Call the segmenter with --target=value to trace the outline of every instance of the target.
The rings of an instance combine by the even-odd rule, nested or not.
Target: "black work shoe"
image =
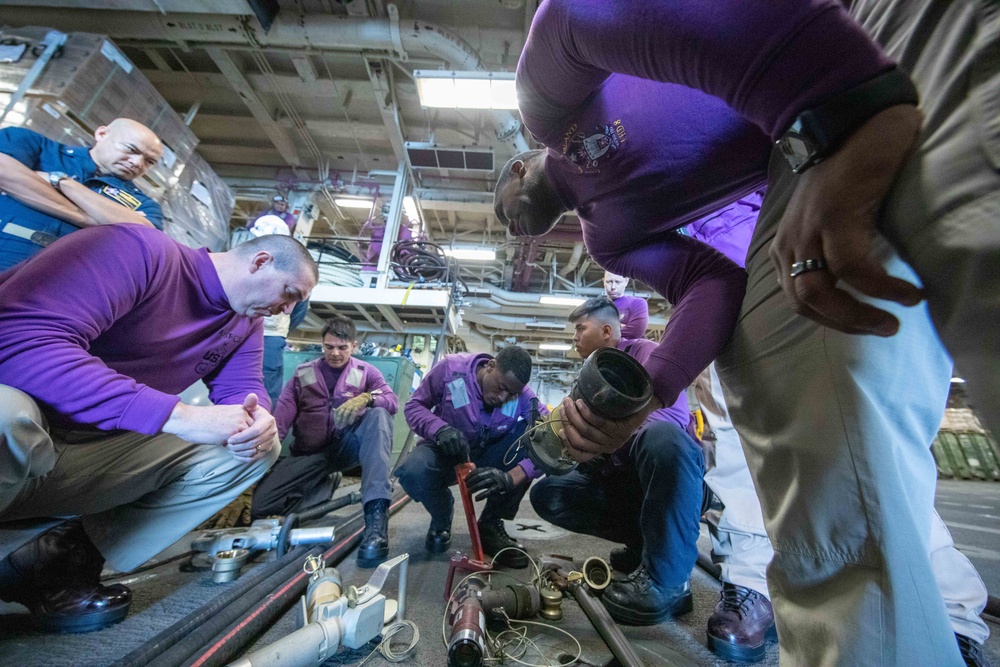
[[[377,499],[366,502],[364,506],[365,528],[357,554],[357,565],[362,568],[370,568],[375,567],[387,558],[389,550],[388,533],[388,515],[389,499]]]
[[[604,591],[602,599],[603,603],[614,620],[624,625],[653,625],[663,621],[670,617],[690,612],[693,608],[693,604],[689,581],[671,588],[665,588],[656,583],[644,566],[640,565],[635,571],[623,580],[613,581]]]
[[[956,633],[955,636],[958,643],[961,655],[967,667],[991,667],[991,664],[984,650],[983,645],[966,636]]]
[[[765,596],[758,592],[748,588],[728,583],[724,583],[720,599],[707,623],[707,646],[718,656],[729,661],[742,662],[756,662],[765,658],[767,642],[777,640],[777,635],[771,603]]]
[[[494,563],[514,569],[522,569],[528,567],[529,559],[522,544],[516,542],[507,534],[502,519],[489,517],[481,517],[478,522],[478,526],[483,550],[487,556],[495,556]]]
[[[432,524],[427,533],[425,544],[427,550],[432,553],[441,553],[449,549],[451,542],[451,532],[450,528],[444,528],[436,529]]]
[[[99,581],[104,559],[88,538],[80,522],[74,520],[51,529],[35,540],[19,548],[0,563],[0,579],[5,583],[0,592],[0,599],[22,604],[30,610],[37,625],[43,630],[57,632],[86,632],[101,629],[121,620],[127,615],[131,600],[131,591],[123,585],[102,586]]]
[[[627,574],[631,574],[641,564],[642,548],[638,547],[626,545],[626,546],[614,549],[610,553],[609,563],[612,569]]]

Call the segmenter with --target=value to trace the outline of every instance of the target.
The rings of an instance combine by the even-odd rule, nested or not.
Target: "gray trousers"
[[[121,572],[134,569],[173,543],[222,508],[263,475],[281,451],[278,442],[265,458],[252,463],[239,462],[223,447],[189,443],[173,435],[148,436],[132,432],[115,432],[93,438],[91,433],[84,439],[80,433],[51,434],[37,403],[24,392],[0,384],[0,560],[52,526],[81,515],[86,532],[110,565]]]
[[[899,333],[888,339],[840,334],[796,315],[778,287],[768,250],[797,181],[779,155],[772,158],[768,193],[747,258],[748,289],[734,337],[717,363],[732,418],[741,438],[776,556],[767,571],[778,626],[784,665],[962,665],[931,563],[935,466],[928,447],[939,426],[952,368],[946,345],[984,417],[995,429],[1000,423],[1000,300],[1000,27],[1000,12],[986,0],[857,1],[851,11],[913,76],[920,91],[926,122],[921,146],[905,167],[882,214],[879,227],[887,240],[877,252],[889,272],[925,285],[928,304],[908,309],[878,301],[902,320]]]

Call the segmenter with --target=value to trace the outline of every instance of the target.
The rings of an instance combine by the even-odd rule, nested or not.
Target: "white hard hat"
[[[264,215],[257,219],[249,231],[256,237],[272,234],[291,235],[288,225],[279,217],[275,215]]]

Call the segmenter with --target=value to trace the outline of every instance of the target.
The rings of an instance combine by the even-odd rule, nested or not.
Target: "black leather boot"
[[[520,569],[528,567],[529,563],[528,556],[524,553],[525,547],[511,538],[506,532],[502,519],[488,514],[485,510],[477,523],[484,553],[488,556],[495,556],[495,563],[511,568]],[[501,550],[511,548],[505,551]]]
[[[369,501],[364,505],[365,529],[357,554],[357,565],[362,568],[370,568],[375,567],[387,558],[389,550],[388,533],[388,509],[390,504],[388,499],[378,499]]]
[[[613,581],[604,591],[602,600],[609,613],[615,621],[627,625],[653,625],[661,622],[672,616],[692,611],[693,603],[689,581],[674,587],[666,588],[656,583],[644,566],[640,565],[633,573],[623,580]]]
[[[131,591],[123,585],[102,586],[99,581],[104,560],[87,536],[79,520],[73,520],[49,530],[40,537],[15,551],[0,563],[0,599],[22,604],[28,608],[40,629],[55,632],[87,632],[102,629],[121,620],[127,615],[131,600]]]
[[[430,526],[426,535],[425,546],[430,553],[442,553],[450,548],[452,539],[451,534],[451,526],[453,518],[453,511],[449,511],[446,517],[437,517],[432,514]]]
[[[609,563],[612,569],[626,574],[630,574],[641,564],[642,558],[642,546],[635,546],[626,545],[623,547],[613,549],[610,553]]]

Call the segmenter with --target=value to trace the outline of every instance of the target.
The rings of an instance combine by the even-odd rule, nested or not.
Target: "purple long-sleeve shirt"
[[[648,304],[644,298],[624,295],[614,300],[614,304],[619,310],[620,318],[621,336],[625,339],[640,339],[644,337],[648,324]]]
[[[404,407],[405,420],[412,430],[425,441],[434,442],[434,435],[445,426],[452,426],[460,430],[471,448],[475,448],[501,439],[510,432],[518,421],[530,420],[531,400],[536,394],[527,386],[521,394],[499,407],[489,410],[484,406],[482,392],[477,379],[478,368],[493,358],[486,354],[460,354],[445,355],[427,373]],[[529,459],[523,459],[519,464],[530,479],[538,475]],[[539,405],[542,415],[548,414],[547,407]]]
[[[263,341],[261,320],[238,315],[231,308],[207,249],[188,249],[157,230],[134,224],[116,224],[85,229],[60,239],[30,260],[0,275],[0,383],[18,388],[37,400],[52,425],[76,428],[91,426],[101,430],[124,429],[151,435],[159,432],[179,400],[177,395],[199,379],[206,381],[214,404],[240,404],[251,391],[265,408],[270,407],[262,376]]]
[[[521,118],[537,140],[548,147],[545,170],[567,208],[577,210],[589,254],[608,271],[644,281],[675,306],[660,344],[647,361],[657,397],[668,406],[725,345],[734,327],[745,288],[745,272],[722,253],[693,238],[674,233],[677,228],[711,214],[764,187],[771,139],[780,135],[799,111],[892,67],[891,63],[836,0],[728,4],[724,8],[699,0],[648,2],[644,0],[545,0],[538,9],[516,73]]]

